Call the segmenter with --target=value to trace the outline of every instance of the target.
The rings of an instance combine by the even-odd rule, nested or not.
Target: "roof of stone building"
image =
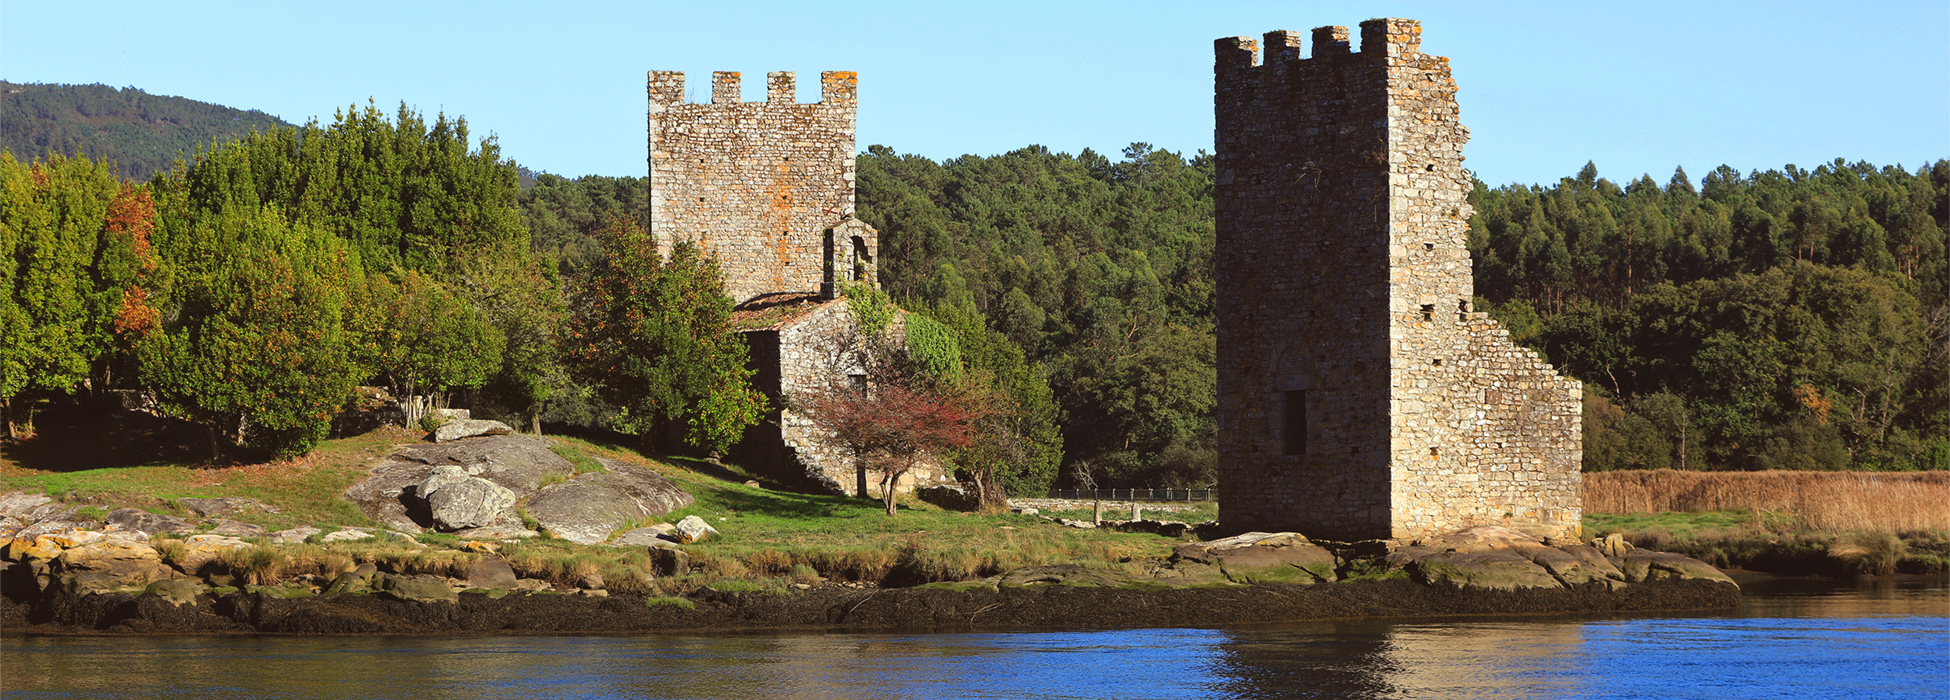
[[[806,292],[789,292],[764,295],[740,304],[732,313],[732,324],[735,331],[743,332],[780,330],[801,320],[829,304],[840,303],[845,299],[823,300],[818,293]]]

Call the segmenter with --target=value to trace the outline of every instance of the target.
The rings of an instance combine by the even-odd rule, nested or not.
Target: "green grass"
[[[0,490],[40,491],[65,502],[94,505],[105,509],[132,507],[181,516],[192,516],[174,501],[184,497],[251,497],[280,508],[279,514],[251,510],[226,517],[276,530],[306,525],[371,526],[375,524],[342,495],[345,489],[364,477],[371,462],[403,444],[417,442],[415,435],[401,430],[383,430],[352,438],[328,441],[306,457],[278,462],[218,467],[201,464],[132,466],[66,471],[34,470],[16,463],[0,464]]]
[[[1587,537],[1621,534],[1635,546],[1693,557],[1719,567],[1741,568],[1789,574],[1917,573],[1936,574],[1950,572],[1950,533],[1936,532],[1879,533],[1814,531],[1802,526],[1791,514],[1759,514],[1742,510],[1725,511],[1612,514],[1586,514],[1583,521]]]
[[[1625,514],[1586,514],[1583,521],[1586,533],[1597,537],[1614,533],[1628,534],[1648,531],[1656,528],[1672,536],[1689,536],[1749,528],[1763,529],[1786,524],[1777,517],[1758,516],[1745,510],[1729,511],[1637,513]]]
[[[583,472],[601,470],[600,457],[643,466],[668,477],[695,498],[695,504],[659,519],[670,522],[695,514],[719,530],[721,536],[686,546],[693,573],[652,581],[641,573],[651,567],[646,551],[583,546],[543,537],[504,545],[500,552],[521,575],[571,587],[583,574],[601,573],[610,591],[665,595],[711,586],[727,580],[810,583],[825,578],[905,585],[981,578],[1024,566],[1074,563],[1099,566],[1166,557],[1181,540],[1147,534],[1075,529],[1054,525],[1034,515],[967,513],[947,510],[912,499],[901,499],[899,516],[887,517],[880,501],[748,486],[755,476],[740,467],[682,458],[653,458],[628,445],[601,438],[551,437],[551,449]],[[0,462],[0,489],[41,491],[103,512],[125,506],[191,517],[174,500],[183,497],[249,497],[280,508],[279,514],[254,511],[228,516],[275,530],[308,525],[328,530],[376,525],[341,494],[365,475],[374,461],[402,445],[418,442],[419,434],[395,429],[326,442],[307,457],[264,464],[215,466],[203,463],[159,464],[64,471]],[[330,575],[354,563],[381,563],[399,572],[456,574],[472,554],[457,551],[462,542],[451,535],[425,534],[417,545],[389,538],[277,548],[278,556],[235,563],[264,582],[306,573]],[[1216,511],[1208,503],[1200,513],[1165,515],[1180,520],[1208,519]]]

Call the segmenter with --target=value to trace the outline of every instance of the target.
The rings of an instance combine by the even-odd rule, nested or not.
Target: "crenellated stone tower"
[[[650,71],[647,79],[650,188],[650,230],[664,254],[677,239],[700,242],[722,265],[731,297],[741,304],[766,295],[818,292],[831,299],[836,282],[873,282],[878,234],[854,218],[856,73],[834,71],[821,73],[822,97],[819,103],[797,104],[794,72],[767,73],[767,102],[743,103],[739,72],[714,72],[710,104],[688,103],[685,97],[685,76],[682,72]]]
[[[1470,306],[1474,281],[1466,239],[1471,179],[1461,166],[1468,130],[1461,126],[1447,58],[1420,53],[1418,21],[1380,18],[1361,23],[1360,51],[1352,52],[1346,27],[1313,29],[1309,58],[1298,32],[1264,34],[1265,47],[1245,36],[1217,40],[1215,72],[1220,521],[1239,530],[1289,530],[1334,539],[1414,537],[1482,524],[1506,525],[1548,536],[1575,535],[1580,523],[1581,387],[1509,340],[1507,332]]]

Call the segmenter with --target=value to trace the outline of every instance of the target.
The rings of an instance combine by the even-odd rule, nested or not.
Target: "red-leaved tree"
[[[970,445],[977,412],[953,395],[925,387],[910,387],[895,381],[879,381],[862,388],[835,384],[796,397],[796,410],[854,454],[860,482],[860,493],[864,495],[868,468],[880,469],[882,498],[888,516],[896,515],[895,487],[899,479],[923,459],[937,457],[952,449]]]

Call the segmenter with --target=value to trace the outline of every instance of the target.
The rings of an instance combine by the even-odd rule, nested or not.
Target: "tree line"
[[[1937,161],[1914,171],[1838,160],[1807,170],[1793,166],[1745,175],[1722,165],[1694,186],[1682,168],[1663,186],[1644,176],[1621,187],[1599,176],[1593,164],[1551,186],[1475,187],[1470,239],[1481,306],[1503,321],[1517,339],[1586,383],[1586,468],[1950,469],[1950,378],[1946,372],[1950,325],[1945,248],[1946,212],[1950,212],[1950,161]]]
[[[208,426],[221,449],[285,454],[307,450],[360,383],[457,402],[537,428],[543,422],[607,428],[719,450],[765,408],[749,389],[742,344],[730,343],[729,302],[712,296],[716,263],[694,249],[668,261],[642,255],[648,191],[642,177],[528,177],[459,119],[426,119],[404,107],[390,117],[369,106],[339,113],[331,124],[274,129],[213,147],[143,183],[122,182],[100,162],[55,155],[31,164],[0,158],[0,272],[12,293],[0,307],[0,390],[13,422],[30,399],[110,388],[153,390],[168,411]],[[1475,187],[1470,237],[1481,307],[1587,388],[1586,468],[1950,468],[1944,249],[1950,162],[1912,170],[1838,161],[1807,170],[1713,171],[1696,188],[1682,171],[1663,186],[1643,176],[1621,188],[1587,168],[1553,186]],[[874,145],[859,157],[858,215],[880,231],[885,302],[909,311],[908,356],[945,395],[980,395],[1009,410],[983,414],[971,430],[1001,437],[953,445],[960,463],[1005,466],[981,477],[1010,493],[1034,493],[1052,485],[1185,487],[1210,484],[1215,474],[1212,161],[1133,144],[1115,160],[1088,150],[1072,156],[1039,147],[938,161]]]

